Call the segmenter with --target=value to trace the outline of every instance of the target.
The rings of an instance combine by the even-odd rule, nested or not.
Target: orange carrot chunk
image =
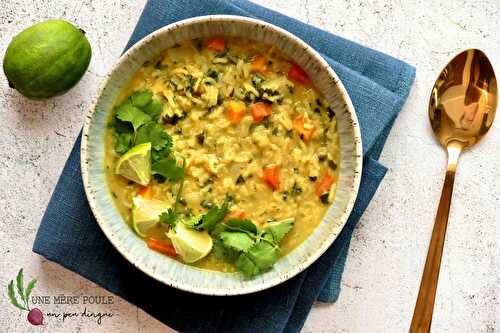
[[[270,104],[263,102],[260,102],[252,104],[251,108],[251,112],[254,122],[260,123],[263,120],[268,117],[272,114],[272,107]]]
[[[310,85],[311,81],[308,74],[299,66],[296,64],[292,64],[292,65],[288,72],[288,78],[294,81],[305,85]]]
[[[263,73],[267,71],[268,62],[267,58],[261,55],[258,55],[254,57],[250,65],[250,70],[253,72]]]
[[[153,198],[153,194],[152,187],[150,186],[142,186],[139,190],[137,194],[145,199],[151,199]]]
[[[237,124],[241,121],[245,114],[246,107],[244,103],[235,101],[230,101],[227,106],[227,114],[229,119],[232,124]]]
[[[246,211],[242,209],[239,209],[231,212],[227,215],[227,219],[234,219],[232,218],[242,219],[246,217],[247,216]]]
[[[335,176],[326,170],[325,172],[323,172],[320,178],[320,179],[316,185],[316,189],[315,192],[318,197],[319,197],[324,194],[329,192],[330,188],[335,181]]]
[[[263,168],[263,178],[264,180],[271,189],[276,190],[279,188],[280,181],[279,180],[279,170],[277,165],[275,164],[270,164]]]
[[[172,244],[150,237],[146,240],[148,247],[155,251],[156,251],[171,257],[176,257],[176,253],[175,249]]]
[[[207,40],[204,45],[206,47],[204,48],[210,49],[216,51],[224,51],[226,44],[226,42],[224,38],[220,36],[216,36]]]
[[[294,129],[295,129],[299,136],[304,142],[308,142],[311,138],[313,134],[315,129],[313,125],[309,123],[305,123],[304,117],[303,116],[299,116],[294,120],[293,125]]]

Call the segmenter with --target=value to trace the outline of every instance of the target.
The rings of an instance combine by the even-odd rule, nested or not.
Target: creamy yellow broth
[[[293,217],[296,221],[293,228],[281,243],[282,255],[286,255],[306,239],[321,221],[335,194],[335,182],[322,202],[315,191],[323,171],[337,176],[336,166],[339,162],[338,137],[335,118],[326,101],[314,87],[289,80],[286,75],[292,63],[273,48],[253,41],[231,38],[227,42],[227,54],[202,48],[202,41],[189,41],[165,51],[159,58],[144,64],[125,87],[117,100],[117,105],[134,91],[149,89],[164,103],[163,120],[166,130],[173,138],[173,152],[178,161],[186,159],[186,171],[182,203],[196,215],[207,211],[202,205],[208,203],[221,204],[228,193],[235,199],[230,214],[242,216],[251,220],[258,226],[264,227],[268,221]],[[129,224],[132,198],[137,195],[140,186],[114,173],[115,162],[120,156],[114,152],[114,137],[111,129],[106,135],[106,171],[108,184],[123,217]],[[266,71],[258,74],[279,95],[272,104],[272,115],[261,123],[255,123],[249,110],[255,96],[252,91],[252,62],[260,54],[269,60]],[[152,179],[153,197],[174,204],[176,185],[168,182],[160,183]],[[246,113],[238,124],[231,123],[227,114],[228,102],[238,100],[246,102]],[[263,168],[270,164],[278,164],[280,187],[273,191],[263,179]],[[233,271],[234,267],[209,255],[194,265],[203,268],[224,271]],[[294,120],[300,116],[315,128],[311,139],[305,143],[294,128]],[[165,234],[167,227],[160,226],[149,231],[152,236],[167,241]],[[219,73],[218,81],[211,79],[208,75],[213,69]],[[188,91],[184,86],[188,84],[192,86]]]

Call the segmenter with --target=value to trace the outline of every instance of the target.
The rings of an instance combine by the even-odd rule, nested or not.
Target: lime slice
[[[207,255],[211,251],[213,244],[212,238],[207,231],[199,231],[187,228],[183,223],[179,222],[175,227],[175,231],[171,229],[167,234],[167,235],[171,240],[174,247],[177,253],[185,263],[192,263],[201,259]]]
[[[146,234],[149,229],[155,226],[159,223],[159,217],[162,213],[167,211],[170,207],[170,205],[162,201],[154,199],[145,199],[140,196],[135,196],[132,201],[133,202],[132,209],[132,226],[134,230],[138,235],[142,237],[146,237]]]
[[[117,162],[115,172],[116,173],[141,185],[145,186],[149,183],[151,176],[151,142],[141,144],[137,145],[124,154]]]

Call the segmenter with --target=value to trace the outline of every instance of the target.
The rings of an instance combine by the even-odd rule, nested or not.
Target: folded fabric
[[[340,282],[353,230],[382,180],[387,169],[377,161],[391,127],[407,96],[415,75],[414,68],[398,60],[244,0],[226,1],[207,0],[191,1],[173,0],[169,1],[149,0],[126,48],[132,45],[146,35],[163,26],[190,17],[214,14],[228,14],[248,16],[261,19],[282,27],[302,38],[322,54],[338,74],[348,91],[356,109],[362,133],[364,153],[364,165],[360,190],[354,209],[345,227],[333,245],[312,265],[304,272],[284,283],[268,290],[249,295],[230,297],[210,297],[187,293],[165,286],[139,271],[122,257],[112,246],[100,230],[87,203],[82,183],[80,169],[80,136],[75,144],[58,182],[41,223],[33,247],[33,251],[83,276],[136,305],[169,326],[183,332],[299,332],[312,306],[315,301],[334,302],[338,297],[340,290]]]

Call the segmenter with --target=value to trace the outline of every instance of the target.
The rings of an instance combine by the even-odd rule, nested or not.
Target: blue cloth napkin
[[[149,0],[129,41],[127,48],[151,32],[168,24],[190,17],[213,14],[228,14],[248,16],[264,20],[282,27],[300,37],[321,53],[340,77],[349,93],[357,112],[362,132],[364,155],[364,165],[360,190],[354,209],[344,229],[329,250],[304,272],[284,283],[268,290],[249,295],[230,297],[207,297],[183,292],[166,286],[145,275],[124,259],[112,246],[100,230],[87,203],[82,183],[80,169],[80,136],[76,142],[55,189],[39,228],[33,247],[33,251],[85,277],[138,306],[167,325],[182,332],[299,332],[312,306],[315,301],[332,302],[337,300],[340,290],[340,282],[353,230],[382,180],[387,169],[376,161],[381,152],[388,134],[408,94],[415,75],[415,69],[406,63],[244,0],[225,1],[209,0],[188,1],[184,0]]]

